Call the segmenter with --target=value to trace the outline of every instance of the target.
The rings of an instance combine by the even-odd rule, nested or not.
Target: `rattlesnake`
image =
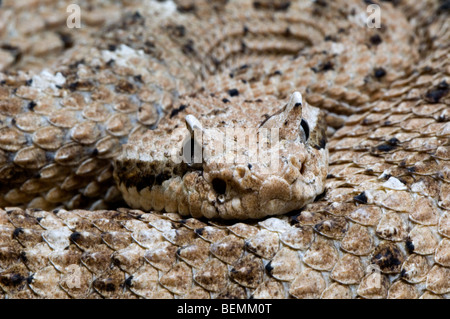
[[[450,126],[449,1],[303,1],[177,1],[136,3],[80,2],[82,29],[68,29],[65,25],[67,3],[24,1],[3,1],[1,12],[0,161],[0,294],[2,298],[250,298],[448,298],[450,290]],[[257,162],[240,165],[185,165],[164,172],[169,165],[166,146],[184,147],[186,139],[171,139],[177,129],[197,129],[208,120],[215,124],[288,126],[283,134],[296,142],[280,152],[286,165],[252,189]],[[368,5],[380,5],[381,28],[368,28]],[[195,172],[198,183],[191,190],[185,181],[190,172]],[[328,128],[325,132],[319,115],[312,106],[322,109]],[[293,187],[297,182],[306,198],[295,197]],[[314,185],[308,195],[305,185]],[[123,202],[120,189],[130,208]]]

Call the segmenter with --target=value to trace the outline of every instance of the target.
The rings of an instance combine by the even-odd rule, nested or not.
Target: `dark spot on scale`
[[[246,52],[247,48],[247,46],[245,42],[243,41],[241,41],[241,46],[240,50],[242,53]]]
[[[395,137],[388,140],[388,142],[389,144],[393,145],[397,145],[401,142],[396,138]]]
[[[186,109],[187,105],[183,104],[178,108],[176,108],[171,111],[170,118],[172,118],[178,114],[179,113]]]
[[[224,103],[228,103],[231,101],[226,98],[223,98],[222,101]]]
[[[321,7],[327,7],[328,5],[328,3],[324,0],[315,0],[314,3],[315,4]]]
[[[368,199],[365,193],[366,192],[363,192],[358,195],[353,197],[353,199],[357,202],[364,204],[367,204]]]
[[[34,276],[33,274],[31,275],[28,277],[27,276],[26,282],[27,280],[27,284],[31,284],[33,282]]]
[[[116,286],[112,283],[107,283],[105,287],[105,290],[108,292],[114,292],[116,290]]]
[[[122,80],[118,82],[115,87],[115,91],[121,93],[133,93],[135,90],[135,88],[133,84],[127,81],[123,80]]]
[[[376,34],[370,37],[370,42],[372,45],[376,45],[376,46],[382,43],[382,39],[381,39],[380,35]]]
[[[254,1],[253,4],[253,8],[257,10],[265,9],[266,10],[281,11],[285,11],[290,7],[291,3],[291,1],[274,2],[270,1]]]
[[[333,63],[330,61],[328,61],[323,65],[322,70],[323,71],[333,70],[334,68]]]
[[[79,60],[78,60],[74,62],[71,64],[69,64],[69,68],[73,69],[77,68],[80,64],[85,64],[85,59],[81,59]]]
[[[217,57],[213,56],[211,56],[211,60],[217,69],[219,67],[221,62]]]
[[[444,80],[443,81],[439,83],[436,87],[432,88],[426,92],[425,96],[425,100],[430,103],[439,103],[441,98],[445,96],[449,93],[450,89],[450,87],[448,83]]]
[[[239,91],[238,90],[234,88],[235,89],[232,89],[228,90],[228,94],[232,97],[238,96],[239,95]]]
[[[15,273],[17,274],[12,274],[9,278],[7,277],[3,277],[1,281],[6,286],[18,286],[24,282],[25,281],[25,277],[24,277],[20,274],[19,274]]]
[[[155,50],[155,46],[154,42],[148,40],[144,42],[144,44],[146,48],[145,47],[145,52],[148,53],[152,51],[154,48]]]
[[[399,248],[395,244],[391,243],[385,244],[380,244],[375,250],[371,259],[371,263],[375,264],[379,266],[381,271],[383,272],[396,273],[400,272],[400,268],[403,262],[404,257]]]
[[[405,243],[406,248],[409,253],[412,254],[414,251],[415,247],[412,241],[408,238]]]
[[[194,3],[190,3],[182,4],[177,3],[177,11],[181,13],[194,13],[196,10],[197,9]]]
[[[409,167],[408,166],[407,171],[410,173],[414,173],[416,170],[417,169],[413,166]]]
[[[184,37],[186,34],[186,30],[185,26],[181,25],[177,25],[173,26],[170,26],[168,27],[172,35],[176,37]]]
[[[401,0],[380,0],[383,2],[388,2],[392,3],[393,6],[398,6],[396,5],[400,4]]]
[[[327,174],[326,179],[331,179],[336,177],[332,174]]]
[[[193,41],[189,39],[182,47],[182,52],[186,55],[193,55],[195,52],[194,46],[194,42]]]
[[[437,10],[436,14],[437,12],[438,16],[439,14],[450,13],[450,0],[441,0],[441,4]]]
[[[396,138],[391,138],[386,142],[377,146],[376,149],[377,151],[384,152],[389,152],[397,148],[400,143],[400,141]]]
[[[25,231],[22,230],[24,229],[19,227],[17,228],[13,231],[13,238],[18,238],[20,235],[21,234]]]
[[[252,165],[250,163],[247,165],[250,170],[252,167]]]
[[[117,48],[118,47],[114,44],[108,44],[108,50],[111,51],[115,51]]]
[[[133,275],[129,276],[125,281],[125,285],[128,287],[132,287],[133,285],[132,281],[134,277],[133,276]]]
[[[31,85],[33,81],[32,79],[28,79],[30,80],[26,80],[25,85],[27,86],[31,86]]]
[[[285,37],[290,37],[292,34],[291,29],[288,27],[286,27],[284,34]]]
[[[216,193],[220,194],[224,194],[226,193],[226,189],[227,185],[225,181],[222,179],[218,178],[214,178],[212,181],[212,186]]]
[[[324,62],[326,63],[321,63],[317,66],[316,67],[312,67],[311,70],[315,73],[328,72],[326,71],[332,70],[334,69],[334,65],[333,62],[329,61]]]
[[[28,262],[27,253],[24,251],[23,250],[20,254],[20,258],[22,262],[26,263]]]
[[[384,68],[379,67],[374,69],[374,74],[375,78],[379,79],[383,78],[386,74],[386,72]]]
[[[201,228],[194,229],[196,230],[194,231],[197,235],[202,236],[205,229],[203,227]]]
[[[377,145],[377,150],[381,151],[382,152],[388,152],[395,149],[397,147],[394,145],[390,145],[392,144],[384,143],[386,144],[382,144],[378,146]]]
[[[77,232],[73,232],[70,236],[70,239],[74,242],[76,243],[81,237],[82,236],[81,233]]]
[[[270,261],[265,267],[265,269],[271,276],[272,274],[272,272],[274,268],[272,266]]]
[[[450,120],[450,117],[446,117],[446,116],[442,114],[441,116],[440,114],[436,120],[438,123],[446,122]]]
[[[138,20],[142,18],[142,16],[139,11],[135,11],[132,16],[133,19]]]
[[[80,82],[76,81],[74,82],[73,82],[69,84],[68,84],[67,88],[72,91],[75,91],[77,88],[79,84],[79,83]]]

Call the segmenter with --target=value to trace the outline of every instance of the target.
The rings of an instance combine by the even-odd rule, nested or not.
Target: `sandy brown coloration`
[[[83,29],[68,31],[65,25],[65,1],[43,3],[33,16],[25,2],[3,0],[0,15],[0,235],[0,298],[425,298],[448,298],[450,293],[450,130],[449,11],[446,1],[409,1],[381,2],[382,29],[368,29],[363,22],[367,4],[363,1],[270,2],[266,1],[172,1],[121,4],[94,1],[83,16]],[[327,112],[330,160],[324,193],[301,210],[257,221],[229,222],[188,217],[187,203],[164,206],[178,198],[176,184],[166,185],[171,191],[166,199],[163,187],[155,190],[155,210],[167,210],[162,212],[126,209],[113,179],[113,163],[125,142],[141,138],[149,130],[186,114],[183,102],[202,103],[202,107],[221,106],[257,108],[259,101],[272,101],[272,115],[297,91],[302,91],[304,101]],[[292,171],[282,176],[289,181]]]

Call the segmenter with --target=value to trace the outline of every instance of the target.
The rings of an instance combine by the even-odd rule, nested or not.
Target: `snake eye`
[[[301,121],[301,127],[302,127],[305,134],[305,140],[307,141],[309,139],[310,131],[308,123],[303,118]]]

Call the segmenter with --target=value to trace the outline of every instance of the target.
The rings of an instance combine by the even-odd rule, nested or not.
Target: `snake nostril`
[[[226,190],[226,186],[227,186],[225,181],[219,178],[214,178],[212,181],[212,185],[214,190],[219,194],[225,194]]]

